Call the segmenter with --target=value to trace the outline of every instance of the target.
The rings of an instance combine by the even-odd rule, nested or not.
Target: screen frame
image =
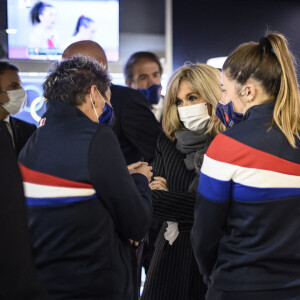
[[[8,58],[8,35],[6,31],[7,29],[7,1],[9,0],[5,1],[1,0],[1,7],[3,7],[3,9],[0,9],[0,38],[1,44],[0,42],[1,47],[0,54],[0,59],[3,60],[1,59],[7,60]]]
[[[2,48],[3,46],[4,48],[4,53],[2,58],[0,54],[0,60],[7,60],[17,62],[15,63],[22,62],[27,62],[47,64],[55,62],[60,60],[59,58],[49,59],[43,59],[21,58],[13,58],[9,57],[9,39],[7,31],[8,25],[8,1],[10,0],[0,0],[4,2],[3,9],[0,10],[0,37],[3,42]],[[114,63],[119,63],[121,59],[121,53],[120,46],[121,48],[120,39],[120,0],[113,0],[118,2],[118,55],[118,59],[116,60],[110,60],[108,56],[108,62],[111,63],[116,64]],[[90,0],[92,1],[107,2],[104,0]],[[2,38],[1,33],[1,31],[3,36]],[[66,1],[70,1],[72,0],[68,0]],[[44,70],[44,68],[41,69]]]

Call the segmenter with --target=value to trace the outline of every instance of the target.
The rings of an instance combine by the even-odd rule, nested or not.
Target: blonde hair
[[[179,85],[182,81],[186,81],[186,82],[193,92],[197,93],[208,103],[212,106],[211,121],[208,131],[208,133],[213,137],[225,129],[223,125],[215,113],[217,104],[221,96],[222,92],[220,84],[220,71],[217,69],[205,64],[191,64],[178,68],[172,75],[168,83],[167,91],[162,123],[163,129],[168,138],[175,141],[175,131],[185,128],[182,122],[180,121],[176,103]]]
[[[300,138],[299,134],[300,126],[300,101],[299,88],[295,68],[295,59],[289,50],[286,38],[281,33],[269,33],[257,43],[252,42],[243,44],[233,51],[224,63],[223,70],[227,74],[229,78],[236,80],[239,84],[243,84],[250,78],[256,79],[275,103],[273,114],[273,120],[270,126],[270,130],[275,123],[283,133],[292,147],[296,147],[295,137]]]

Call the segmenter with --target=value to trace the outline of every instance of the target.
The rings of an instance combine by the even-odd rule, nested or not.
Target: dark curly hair
[[[94,59],[82,56],[76,56],[69,60],[65,60],[60,63],[56,63],[43,84],[44,96],[47,100],[58,100],[75,106],[80,105],[85,101],[85,97],[90,91],[91,85],[96,85],[101,95],[106,99],[105,93],[111,84],[111,79],[107,70]]]

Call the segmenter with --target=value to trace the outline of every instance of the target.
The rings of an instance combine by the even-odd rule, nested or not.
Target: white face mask
[[[24,107],[26,102],[27,96],[27,95],[24,89],[20,89],[8,91],[6,93],[8,96],[9,101],[7,103],[1,104],[4,109],[10,114],[15,115],[21,111]]]
[[[180,119],[183,123],[186,128],[192,131],[196,131],[201,129],[204,128],[207,122],[210,118],[210,115],[208,114],[207,103],[201,103],[199,104],[191,105],[182,107],[178,107],[178,111]]]

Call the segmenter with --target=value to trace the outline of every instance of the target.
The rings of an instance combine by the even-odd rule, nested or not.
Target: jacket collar
[[[268,119],[273,117],[273,112],[275,103],[273,102],[267,102],[269,103],[259,104],[261,105],[256,105],[248,109],[244,116],[242,121],[249,120],[256,118],[268,118]]]
[[[70,104],[65,103],[61,101],[55,100],[49,100],[46,102],[46,106],[47,110],[46,113],[49,112],[54,113],[61,116],[79,116],[84,117],[89,119],[82,111],[75,106]]]

